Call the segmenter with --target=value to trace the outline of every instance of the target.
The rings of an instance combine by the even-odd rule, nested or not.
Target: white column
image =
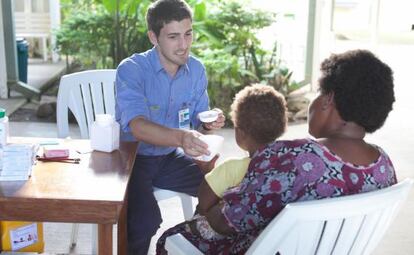
[[[2,5],[2,1],[0,1],[0,98],[6,98],[8,97],[7,78],[6,61],[5,50],[4,37],[3,22]]]
[[[32,1],[30,0],[25,0],[24,7],[24,12],[28,14],[32,12]]]
[[[379,26],[380,6],[380,0],[373,0],[371,4],[370,11],[370,17],[371,15],[370,22],[370,36],[371,50],[375,52],[377,48],[379,39]],[[399,14],[394,14],[397,15]]]
[[[318,79],[320,74],[319,69],[321,61],[328,57],[332,53],[334,42],[334,34],[332,30],[333,16],[333,0],[316,0],[315,10],[314,37],[314,42],[312,68],[312,75],[311,79],[312,89],[316,88]]]
[[[49,0],[49,7],[50,17],[51,27],[52,31],[59,28],[60,26],[61,19],[60,12],[60,0]],[[53,62],[57,62],[59,60],[59,56],[56,50],[55,51],[56,45],[56,36],[52,33],[51,40],[52,56],[52,60]]]

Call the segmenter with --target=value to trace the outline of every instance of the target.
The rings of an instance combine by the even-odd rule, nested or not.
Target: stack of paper
[[[27,180],[31,174],[32,167],[35,161],[35,158],[38,146],[34,144],[9,144],[2,147],[0,167],[0,181],[3,180],[16,181],[23,180]]]

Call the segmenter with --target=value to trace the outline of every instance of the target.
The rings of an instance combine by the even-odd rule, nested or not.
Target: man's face
[[[160,57],[161,62],[165,69],[170,72],[171,71],[175,72],[178,68],[180,66],[186,63],[188,59],[192,42],[192,21],[189,19],[185,19],[181,21],[173,21],[163,26],[158,37],[151,31],[149,32],[149,36],[152,43],[157,47]]]

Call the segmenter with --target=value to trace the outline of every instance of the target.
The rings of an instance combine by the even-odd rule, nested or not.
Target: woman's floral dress
[[[246,174],[240,185],[226,191],[223,198],[224,205],[222,211],[228,223],[237,233],[230,236],[219,236],[206,238],[200,234],[203,231],[194,231],[194,226],[205,225],[205,219],[199,218],[203,224],[191,224],[184,222],[166,231],[157,243],[157,254],[165,254],[164,246],[166,237],[174,234],[180,233],[205,254],[243,254],[260,233],[267,225],[283,208],[287,204],[292,202],[327,198],[366,192],[384,188],[396,183],[396,176],[392,163],[387,155],[381,148],[377,147],[380,152],[380,157],[374,162],[366,166],[355,165],[344,161],[315,140],[307,139],[288,141],[277,141],[257,151],[253,157]]]

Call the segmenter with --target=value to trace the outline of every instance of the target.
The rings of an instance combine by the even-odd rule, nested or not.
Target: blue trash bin
[[[27,83],[28,71],[28,47],[29,45],[27,41],[23,38],[16,38],[17,49],[18,61],[18,66],[19,80],[25,83]]]

